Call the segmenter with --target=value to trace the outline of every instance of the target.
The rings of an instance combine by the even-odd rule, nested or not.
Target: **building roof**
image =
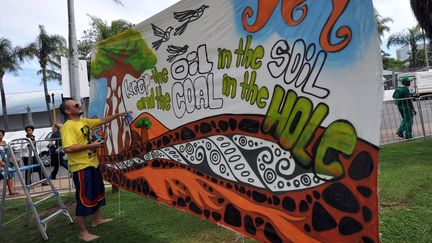
[[[41,112],[46,111],[46,107],[44,91],[33,91],[35,92],[16,93],[10,94],[6,94],[6,98],[7,112],[8,115],[21,114],[25,114],[27,111],[25,107],[30,106],[32,112]],[[51,94],[54,93],[55,101],[55,105],[57,109],[62,102],[61,98],[62,90],[51,90],[47,93]],[[0,101],[0,114],[2,117],[3,113],[1,107],[2,107],[1,100]]]

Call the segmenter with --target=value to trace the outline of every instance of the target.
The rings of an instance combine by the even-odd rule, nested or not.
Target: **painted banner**
[[[378,242],[378,215],[377,182],[380,111],[383,94],[380,51],[375,23],[373,6],[371,0],[244,0],[184,0],[128,30],[98,44],[92,59],[92,78],[90,96],[90,117],[101,117],[125,111],[132,111],[129,115],[93,132],[96,136],[106,141],[105,148],[99,151],[103,175],[106,180],[125,189],[224,226],[260,241],[279,242]]]

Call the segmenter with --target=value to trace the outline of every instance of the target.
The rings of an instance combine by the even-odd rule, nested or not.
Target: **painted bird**
[[[184,45],[183,47],[171,45],[169,45],[167,49],[167,52],[171,54],[173,54],[168,56],[167,61],[170,62],[174,61],[178,56],[182,55],[187,52],[187,51],[189,47],[188,45]]]
[[[173,27],[168,27],[165,31],[158,27],[153,24],[151,24],[155,36],[160,37],[162,38],[154,42],[152,42],[152,45],[155,50],[158,50],[162,43],[168,41],[170,38],[170,34],[173,29]]]
[[[187,25],[191,22],[195,21],[200,18],[203,14],[205,9],[209,7],[208,5],[202,5],[201,7],[195,10],[188,10],[180,12],[174,12],[174,18],[180,22],[184,22],[183,24],[175,29],[175,31],[174,35],[181,35],[186,29]]]

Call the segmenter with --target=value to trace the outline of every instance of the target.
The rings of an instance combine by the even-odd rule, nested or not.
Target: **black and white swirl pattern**
[[[216,135],[205,138],[152,151],[141,156],[139,161],[134,159],[127,163],[122,163],[117,166],[113,164],[108,166],[115,169],[126,166],[131,166],[135,163],[156,159],[161,159],[172,160],[189,166],[193,168],[202,168],[202,165],[205,161],[210,170],[206,172],[211,175],[216,175],[227,180],[239,183],[243,183],[258,188],[266,188],[274,192],[281,192],[301,190],[314,187],[326,182],[321,180],[311,171],[305,171],[304,169],[296,170],[296,162],[289,151],[283,149],[278,144],[261,139],[249,136],[240,135],[228,136]],[[331,179],[331,177],[323,175],[318,176],[325,179]]]

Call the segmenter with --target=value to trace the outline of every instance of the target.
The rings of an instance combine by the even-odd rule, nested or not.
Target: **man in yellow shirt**
[[[60,105],[60,111],[67,119],[60,131],[64,150],[67,154],[70,169],[73,174],[73,178],[76,189],[76,200],[77,204],[76,209],[77,223],[80,230],[79,239],[86,241],[91,241],[100,237],[89,233],[86,226],[86,216],[93,215],[91,225],[95,227],[100,224],[112,221],[112,218],[100,218],[100,207],[105,205],[105,194],[103,181],[96,152],[96,149],[103,146],[103,141],[92,141],[92,129],[100,125],[110,122],[119,117],[124,116],[126,112],[99,119],[93,119],[81,118],[82,112],[80,104],[73,100],[67,100]]]

